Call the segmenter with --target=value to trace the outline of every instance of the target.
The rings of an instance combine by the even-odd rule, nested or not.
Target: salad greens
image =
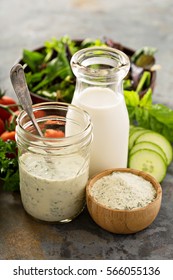
[[[71,40],[68,36],[64,36],[58,40],[55,38],[44,43],[44,47],[34,51],[23,50],[23,54],[22,63],[24,66],[28,87],[31,92],[55,101],[71,102],[75,87],[76,79],[72,72],[70,65],[70,61],[73,54],[77,51],[83,48],[95,46],[112,46],[113,42],[109,39],[104,41],[99,39],[93,40],[88,38],[82,41]],[[154,56],[153,48],[145,47],[137,51],[132,56],[134,61],[130,71],[124,82],[124,89],[136,90],[137,85],[139,93],[149,87],[151,80],[151,73],[148,68],[144,69],[141,64],[138,66],[134,64],[136,62],[141,58],[143,58],[141,62],[147,66],[147,62],[151,64],[151,58],[154,62]],[[140,77],[147,74],[148,79]],[[139,85],[138,84],[140,79],[142,79]]]
[[[75,78],[72,72],[70,65],[70,60],[73,54],[80,49],[85,47],[94,46],[100,46],[105,44],[98,39],[94,41],[87,39],[80,42],[72,40],[67,36],[65,36],[58,40],[54,38],[50,41],[45,42],[44,46],[41,50],[35,51],[23,50],[23,61],[26,74],[26,78],[28,86],[31,92],[35,93],[53,100],[59,100],[69,102],[71,102],[73,96],[75,85]]]
[[[138,93],[135,91],[129,91],[125,90],[124,92],[125,100],[128,111],[130,122],[133,125],[141,126],[141,127],[153,130],[154,131],[158,132],[163,135],[171,142],[173,142],[173,110],[172,110],[166,106],[161,104],[153,104],[152,101],[152,90],[149,88],[146,94],[140,99]]]

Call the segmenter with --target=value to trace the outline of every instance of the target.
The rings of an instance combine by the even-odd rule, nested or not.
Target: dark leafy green
[[[4,190],[9,191],[14,191],[19,190],[19,175],[18,166],[17,147],[16,142],[12,140],[9,140],[5,142],[1,139],[0,140],[0,180],[4,181],[3,182],[3,186]]]
[[[74,76],[71,70],[70,64],[70,60],[72,56],[79,48],[76,42],[71,40],[69,37],[65,36],[58,40],[54,38],[50,41],[45,42],[45,45],[43,49],[39,51],[33,51],[23,50],[23,61],[25,65],[26,73],[26,78],[28,86],[30,91],[49,98],[53,100],[64,100],[70,102],[72,99],[73,94],[75,85]]]
[[[42,53],[35,51],[24,50],[23,53],[23,59],[25,62],[30,68],[33,72],[39,71],[39,65],[43,63],[44,61],[44,55]]]

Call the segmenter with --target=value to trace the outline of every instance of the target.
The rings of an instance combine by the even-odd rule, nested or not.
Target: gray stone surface
[[[173,108],[172,90],[173,86],[173,69],[172,65],[173,55],[173,0],[152,0],[148,1],[138,0],[62,0],[31,0],[27,1],[19,0],[0,0],[0,87],[7,90],[9,95],[14,96],[9,77],[9,72],[14,63],[21,57],[23,48],[32,49],[43,45],[44,41],[67,34],[74,38],[94,38],[106,36],[134,49],[147,45],[156,47],[158,51],[156,55],[157,63],[161,65],[160,71],[158,71],[156,87],[154,94],[154,102],[166,104]],[[163,198],[162,205],[159,215],[149,228],[137,234],[124,236],[111,234],[99,228],[91,219],[86,210],[72,223],[64,225],[51,226],[39,224],[29,218],[24,212],[21,205],[19,195],[15,195],[3,193],[0,197],[0,220],[1,228],[0,259],[173,259],[173,168],[171,164],[167,175],[162,184],[163,190]]]

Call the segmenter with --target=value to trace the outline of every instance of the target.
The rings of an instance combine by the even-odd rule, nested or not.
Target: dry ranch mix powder
[[[125,172],[113,172],[112,174],[105,176],[101,178],[95,182],[91,189],[91,194],[96,200],[98,202],[112,209],[124,210],[128,210],[136,208],[144,207],[155,199],[156,195],[156,191],[152,184],[148,181],[137,175]]]

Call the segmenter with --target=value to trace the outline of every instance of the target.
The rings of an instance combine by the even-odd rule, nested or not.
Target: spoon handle
[[[43,137],[43,135],[33,113],[32,106],[32,102],[29,90],[27,85],[23,68],[21,64],[17,64],[13,66],[10,72],[10,76],[13,87],[16,94],[18,98],[19,102],[24,110],[25,110],[32,121],[35,128],[40,136]]]

